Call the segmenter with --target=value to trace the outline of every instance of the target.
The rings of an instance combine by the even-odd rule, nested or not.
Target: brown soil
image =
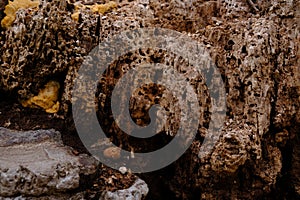
[[[21,130],[54,129],[60,132],[65,145],[71,146],[74,150],[74,154],[83,153],[89,154],[79,138],[76,131],[72,118],[68,117],[64,119],[58,117],[52,114],[45,113],[44,111],[39,109],[25,108],[20,105],[17,100],[0,91],[0,126],[3,127],[16,130]],[[106,190],[114,191],[118,189],[122,189],[127,188],[132,185],[135,178],[129,174],[122,175],[122,174],[116,171],[102,165],[101,168],[101,172],[91,185],[83,185],[79,190],[87,190],[87,199],[99,199],[101,191]],[[174,174],[174,164],[158,171],[137,175],[146,181],[150,190],[146,199],[150,200],[154,199],[158,200],[163,199],[177,200],[175,196],[176,191],[171,191],[167,185],[169,180],[171,180]],[[283,163],[282,176],[278,178],[276,187],[269,195],[264,197],[264,199],[295,199],[300,198],[291,187],[290,181],[291,177],[290,173],[292,162],[291,157],[294,145],[293,142],[289,142],[285,147],[280,150],[283,152]],[[199,191],[190,191],[193,195],[193,199],[199,199],[200,197]],[[113,175],[116,177],[110,185],[107,179]]]

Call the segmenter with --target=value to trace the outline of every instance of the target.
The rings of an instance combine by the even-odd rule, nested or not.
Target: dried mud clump
[[[90,49],[97,39],[96,34],[96,30],[92,29],[88,31],[81,27],[84,22],[78,23],[71,18],[71,10],[69,11],[68,4],[64,1],[52,1],[50,2],[42,1],[39,6],[39,10],[19,9],[16,15],[16,19],[13,25],[6,30],[5,35],[5,40],[2,45],[1,52],[1,70],[0,84],[3,89],[17,94],[20,99],[25,100],[37,95],[40,90],[50,81],[58,81],[63,85],[61,78],[65,76],[69,70],[75,67],[81,63],[86,52]],[[88,23],[93,23],[92,17],[97,20],[96,16],[92,15],[83,19],[91,21]]]
[[[199,34],[192,35],[197,40],[206,43],[216,64],[224,75],[227,93],[227,121],[221,136],[210,155],[201,159],[198,156],[201,139],[198,143],[194,142],[190,150],[182,160],[177,163],[175,180],[171,186],[172,190],[179,188],[178,181],[184,190],[178,192],[178,197],[186,199],[191,198],[189,191],[194,190],[201,191],[201,199],[214,199],[219,197],[244,199],[267,198],[269,193],[276,190],[276,184],[281,184],[277,177],[284,176],[299,177],[295,173],[299,168],[299,164],[289,165],[289,156],[283,157],[287,143],[289,148],[299,148],[299,139],[291,143],[291,138],[297,138],[299,127],[299,56],[299,40],[299,26],[297,29],[299,2],[277,2],[272,6],[267,3],[256,4],[257,12],[246,1],[223,1],[219,9],[220,14],[215,23],[199,30]],[[299,178],[290,178],[296,182],[287,187],[297,188]],[[213,172],[217,172],[216,176]]]
[[[221,172],[234,173],[238,168],[244,164],[246,160],[250,158],[250,153],[255,151],[259,151],[258,154],[254,155],[255,157],[260,158],[261,156],[260,144],[259,143],[256,145],[254,140],[251,141],[251,130],[243,129],[239,129],[231,130],[227,129],[225,134],[221,137],[219,142],[217,143],[213,152],[211,156],[211,160],[212,170],[220,173]]]
[[[278,146],[281,140],[275,140],[276,133],[281,131],[283,126],[274,131],[274,113],[278,109],[276,92],[279,84],[287,85],[284,80],[276,78],[276,74],[282,59],[277,57],[289,47],[278,35],[278,31],[282,22],[281,15],[271,15],[272,9],[264,5],[257,5],[261,8],[258,12],[248,2],[236,1],[238,6],[232,7],[242,12],[235,12],[231,10],[232,3],[224,2],[220,6],[219,12],[211,16],[210,20],[204,19],[206,23],[204,27],[194,27],[198,32],[190,36],[199,41],[204,43],[209,50],[213,59],[224,77],[227,94],[227,105],[228,109],[226,123],[219,140],[210,155],[202,159],[198,157],[199,149],[205,135],[208,117],[200,120],[204,126],[199,131],[199,135],[189,151],[175,164],[176,170],[173,181],[167,183],[173,192],[181,198],[188,199],[192,197],[191,191],[201,191],[202,199],[212,199],[222,195],[230,198],[234,196],[241,198],[256,198],[265,196],[275,188],[276,181],[282,170],[283,157]],[[133,68],[135,63],[152,62],[146,58],[159,58],[158,61],[163,63],[168,54],[159,55],[155,52],[148,55],[142,51],[123,58],[128,62],[123,62],[122,57],[110,71],[111,75],[101,81],[99,103],[104,102],[103,107],[108,107],[109,92],[118,78],[122,76],[127,69]],[[142,2],[138,1],[120,8],[129,17],[128,9],[136,9],[139,16],[149,17],[143,21],[145,26],[157,26],[193,32],[193,29],[182,28],[187,24],[189,20],[171,20],[169,25],[167,21],[172,17],[161,17],[165,15],[172,15],[174,11],[158,14],[164,21],[155,16],[159,9],[153,0],[150,4],[146,0],[142,6],[137,6]],[[134,110],[132,116],[136,122],[142,125],[147,124],[148,116],[144,115],[149,109],[142,106],[152,104],[156,97],[154,92],[152,96],[148,94],[151,89],[145,88],[134,95],[135,102],[145,102],[131,105]],[[102,117],[110,114],[102,112],[99,117],[104,124],[110,124],[106,128],[109,136],[117,134],[119,141],[125,139],[111,119]],[[297,95],[293,96],[287,95],[297,101],[288,103],[290,110],[283,108],[284,112],[289,114],[291,118],[279,118],[283,120],[292,121],[297,119],[296,110],[299,101]],[[294,85],[298,75],[296,68],[290,67],[290,82]],[[289,28],[282,31],[286,35],[288,30],[292,30],[294,20],[288,22]],[[202,95],[199,99],[206,103],[200,104],[204,107],[207,106],[206,95]],[[291,31],[290,40],[296,43],[295,32]],[[289,59],[293,67],[296,63],[292,53]],[[176,16],[180,18],[187,14],[178,12]],[[298,51],[296,46],[292,46],[290,51]],[[176,100],[169,99],[175,106]],[[171,125],[176,128],[175,120]],[[147,12],[141,8],[150,8]],[[228,192],[229,188],[233,192]],[[283,101],[280,105],[284,105]]]
[[[126,73],[133,74],[128,76],[134,80],[132,86],[141,82],[153,80],[154,76],[147,74],[152,72],[149,68],[135,74],[134,71],[141,65],[158,63],[167,65],[171,68],[165,71],[164,74],[172,73],[172,70],[177,70],[188,80],[196,92],[199,102],[202,106],[200,111],[200,122],[199,127],[202,128],[209,123],[209,118],[205,116],[209,114],[210,110],[208,90],[206,86],[203,77],[196,70],[192,70],[190,64],[183,58],[172,53],[150,49],[141,49],[124,55],[112,63],[102,77],[96,94],[98,107],[99,108],[98,117],[101,122],[106,125],[103,129],[107,135],[113,141],[129,151],[133,150],[135,152],[150,150],[155,150],[155,148],[160,148],[162,143],[167,143],[178,131],[180,120],[188,122],[190,120],[187,115],[180,118],[179,100],[183,101],[180,96],[173,96],[173,92],[164,86],[159,84],[146,84],[139,88],[134,88],[133,94],[129,94],[127,89],[120,90],[117,94],[118,98],[130,96],[129,108],[133,121],[140,126],[147,126],[153,118],[149,114],[149,110],[153,105],[158,104],[165,109],[165,114],[157,110],[157,121],[165,121],[162,126],[157,128],[156,136],[149,141],[141,141],[129,136],[121,130],[116,121],[122,121],[123,115],[117,116],[115,120],[111,113],[110,107],[113,89],[117,83]],[[104,62],[102,56],[96,53],[90,56],[97,57],[96,61],[90,61],[86,67],[94,66],[99,62]],[[83,94],[77,98],[87,97],[85,92],[93,86],[87,84],[81,88]],[[184,90],[183,86],[178,83],[173,83],[172,80],[167,80],[175,85],[176,90]],[[126,113],[126,102],[120,108],[121,113]],[[131,43],[139,43],[136,38],[127,37],[128,40],[137,40]],[[135,130],[130,125],[126,125],[128,130]],[[190,137],[188,131],[183,133],[186,137]],[[182,143],[186,142],[183,137]],[[81,99],[81,101],[86,101],[86,99]]]

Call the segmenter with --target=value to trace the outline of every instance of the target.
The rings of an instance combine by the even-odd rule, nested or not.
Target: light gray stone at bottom
[[[63,145],[61,138],[60,133],[53,130],[46,130],[28,131],[24,132],[20,131],[14,131],[0,127],[0,198],[10,197],[14,197],[14,199],[22,199],[22,197],[18,198],[14,196],[37,196],[48,195],[67,192],[79,188],[80,179],[81,177],[95,174],[97,172],[98,162],[93,158],[84,154],[79,155],[77,156],[73,154],[71,148]]]
[[[84,195],[86,193],[82,192],[78,192],[80,193],[72,194],[61,194],[45,196],[35,197],[26,197],[22,196],[12,197],[0,197],[0,200],[85,200]]]
[[[107,191],[103,192],[99,200],[140,200],[144,198],[148,194],[149,190],[149,189],[147,185],[143,180],[139,179],[137,179],[134,184],[130,187],[126,189],[120,190],[118,190],[114,192]]]
[[[102,194],[99,200],[141,200],[145,198],[149,191],[147,184],[142,180],[138,178],[137,179],[134,184],[130,187],[126,189],[118,190],[114,192],[106,191],[102,192]],[[0,200],[86,200],[85,195],[85,191],[73,194],[61,194],[44,196],[36,197],[26,197],[22,196],[12,197],[0,197]]]
[[[21,131],[14,131],[0,127],[0,200],[85,200],[86,191],[75,192],[72,190],[80,188],[80,178],[87,176],[92,176],[97,173],[97,169],[99,162],[95,159],[85,154],[81,154],[77,156],[72,153],[72,148],[63,145],[60,133],[53,130]],[[147,194],[149,190],[147,184],[142,180],[137,178],[133,185],[127,189],[123,189],[113,192],[107,191],[103,192],[99,200],[142,200]]]

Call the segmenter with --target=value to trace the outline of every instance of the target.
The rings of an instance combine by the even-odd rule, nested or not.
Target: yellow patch
[[[79,16],[80,12],[76,12],[72,14],[71,17],[73,20],[78,21],[79,20]]]
[[[117,7],[117,3],[113,1],[110,1],[110,2],[103,4],[85,5],[79,4],[75,5],[75,11],[71,16],[73,20],[78,21],[79,17],[80,10],[84,9],[88,9],[92,11],[94,13],[100,14],[104,14],[108,12]]]
[[[97,4],[89,6],[86,7],[90,8],[94,13],[102,14],[106,14],[104,13],[108,12],[117,7],[117,3],[112,1],[109,2],[105,4]]]
[[[16,18],[16,12],[21,8],[27,9],[28,8],[34,8],[39,6],[39,0],[33,0],[35,1],[27,0],[15,0],[13,1],[9,1],[5,8],[4,12],[6,15],[1,22],[1,26],[5,28],[9,28],[15,20]]]
[[[58,82],[54,81],[50,81],[44,86],[46,87],[40,90],[38,95],[28,99],[28,100],[21,102],[24,107],[29,107],[34,108],[38,107],[42,108],[48,113],[57,113],[59,110],[59,102],[57,101],[58,99],[60,85]]]

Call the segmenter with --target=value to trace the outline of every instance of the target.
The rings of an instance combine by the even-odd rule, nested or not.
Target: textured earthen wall
[[[226,122],[219,141],[215,146],[213,152],[203,159],[199,159],[198,152],[206,132],[208,117],[200,119],[203,126],[188,152],[174,164],[176,171],[169,186],[180,198],[187,199],[192,198],[194,190],[204,199],[233,198],[244,199],[264,197],[276,188],[276,182],[282,175],[293,176],[291,185],[299,195],[299,155],[298,151],[299,139],[300,108],[299,57],[299,2],[274,0],[269,2],[246,0],[202,1],[141,1],[121,2],[117,9],[102,16],[83,11],[78,23],[71,18],[72,6],[56,1],[44,3],[38,11],[19,10],[14,26],[6,30],[2,43],[1,54],[0,84],[3,89],[13,92],[21,98],[28,98],[35,95],[52,78],[58,79],[64,87],[61,93],[61,113],[66,113],[70,104],[73,80],[82,61],[92,47],[109,36],[124,30],[145,27],[164,27],[182,32],[205,45],[224,79],[227,95],[227,109]],[[122,65],[133,64],[143,57],[143,53],[136,52],[135,57],[128,57],[125,63],[113,67],[119,75],[110,80],[104,79],[101,90],[108,91],[122,74]],[[283,163],[287,159],[284,152],[287,144],[296,149],[292,157],[293,165]],[[209,102],[204,100],[209,97],[203,84],[194,85],[203,89],[203,107],[209,109]],[[161,59],[163,63],[168,55],[158,55],[155,51],[149,53]],[[115,131],[111,121],[105,122],[105,116],[103,122],[112,125],[108,129]],[[102,94],[99,98],[99,104],[107,99]],[[142,114],[140,117],[146,122],[148,117]],[[135,110],[145,110],[143,107]]]

